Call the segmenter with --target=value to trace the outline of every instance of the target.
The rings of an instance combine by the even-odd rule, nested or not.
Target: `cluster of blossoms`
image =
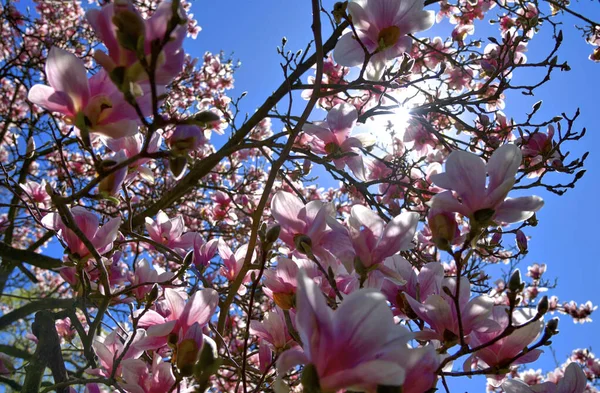
[[[7,198],[0,217],[0,298],[9,299],[0,309],[0,329],[8,338],[0,347],[0,380],[13,390],[36,391],[50,368],[55,389],[137,393],[225,391],[238,392],[428,392],[447,388],[447,379],[485,374],[490,391],[513,393],[544,392],[593,393],[600,378],[600,364],[591,352],[577,349],[566,363],[547,375],[521,368],[537,360],[558,333],[558,319],[546,315],[556,311],[587,323],[596,307],[540,295],[552,288],[545,263],[528,266],[526,283],[515,266],[529,252],[527,228],[538,224],[536,215],[545,201],[528,190],[537,186],[560,194],[580,180],[586,155],[568,163],[562,145],[584,136],[573,129],[574,118],[532,121],[541,104],[521,124],[503,114],[505,91],[525,89],[530,93],[548,80],[517,88],[509,83],[522,65],[541,70],[567,69],[554,58],[532,63],[525,54],[530,41],[548,19],[533,3],[477,1],[440,2],[437,18],[423,0],[356,0],[331,4],[332,38],[321,40],[321,3],[313,1],[316,55],[281,53],[285,81],[262,106],[240,121],[240,101],[228,97],[237,65],[222,55],[204,54],[200,61],[184,53],[183,40],[200,32],[186,1],[115,0],[97,7],[39,1],[34,20],[10,3],[1,7],[0,67],[0,156]],[[499,5],[500,38],[484,46],[468,37],[490,10]],[[373,120],[402,108],[407,112],[406,127],[374,125]],[[445,18],[453,25],[449,39],[416,37]],[[511,273],[493,284],[487,266],[511,262]],[[295,116],[292,90],[301,90],[308,109]],[[548,183],[549,172],[572,178],[571,183]],[[289,96],[289,112],[283,115],[277,105]],[[338,188],[318,188],[331,178],[341,183]],[[49,255],[56,249],[65,250],[61,259]],[[318,107],[328,114],[308,116]],[[302,85],[307,70],[316,72]]]

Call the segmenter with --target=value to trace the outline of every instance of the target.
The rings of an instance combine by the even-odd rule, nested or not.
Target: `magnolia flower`
[[[363,267],[368,268],[374,265],[381,264],[386,258],[391,256],[402,250],[407,250],[412,248],[412,243],[419,219],[419,213],[406,212],[397,216],[387,223],[377,214],[370,209],[362,205],[354,205],[351,210],[351,214],[348,222],[350,238],[357,257]],[[385,268],[384,265],[379,268]]]
[[[138,11],[128,0],[104,5],[100,10],[94,9],[87,11],[86,18],[100,39],[108,49],[108,55],[101,51],[95,51],[94,58],[109,72],[120,66],[126,67],[128,79],[132,81],[148,80],[148,76],[141,65],[136,54],[129,45],[137,47],[137,42],[128,43],[126,39],[134,39],[143,38],[143,52],[149,59],[152,49],[152,41],[165,39],[166,32],[173,17],[171,1],[161,2],[151,17],[144,21]],[[186,34],[186,24],[178,24],[171,34],[159,55],[155,72],[155,83],[163,86],[171,82],[174,77],[180,72],[183,66],[185,54],[182,48],[182,44]],[[177,14],[179,21],[185,21],[186,17],[182,7],[180,7]],[[117,24],[123,24],[124,31],[122,35]]]
[[[515,176],[522,160],[522,154],[518,147],[512,144],[500,146],[492,155],[487,164],[477,155],[463,151],[455,151],[451,153],[446,162],[446,169],[444,173],[432,175],[431,178],[436,185],[455,192],[460,199],[456,199],[449,190],[435,195],[430,202],[431,208],[441,211],[457,212],[483,225],[491,220],[502,223],[514,223],[528,219],[544,205],[542,198],[535,196],[512,198],[506,198],[515,183]],[[486,187],[486,174],[490,177]]]
[[[182,216],[179,215],[173,218],[169,218],[162,210],[157,213],[156,221],[146,216],[145,223],[146,229],[151,239],[158,243],[174,249],[180,254],[184,254],[186,250],[193,246],[196,233],[190,232],[183,234],[186,229]]]
[[[134,157],[140,153],[144,144],[145,137],[142,134],[138,133],[136,135],[115,139],[107,139],[103,141],[109,149],[116,153],[123,152],[127,158]],[[154,183],[154,175],[151,169],[150,169],[142,165],[150,160],[150,158],[141,158],[129,165],[127,179],[132,179],[139,173],[142,178],[150,183]],[[163,138],[159,132],[153,132],[148,145],[147,153],[152,153],[157,152],[162,144]]]
[[[517,379],[512,379],[507,381],[502,384],[502,388],[505,393],[582,393],[586,391],[587,383],[587,376],[578,364],[571,362],[566,368],[563,378],[556,384],[551,382],[547,382],[537,385],[531,386]]]
[[[197,290],[186,302],[184,297],[174,289],[167,288],[164,292],[165,300],[157,310],[149,310],[139,319],[139,327],[146,329],[147,336],[137,344],[137,348],[145,350],[162,348],[169,341],[179,345],[184,341],[189,340],[195,343],[196,352],[201,348],[203,341],[202,329],[210,320],[214,313],[219,301],[218,293],[212,289]]]
[[[242,269],[248,249],[247,243],[239,247],[234,253],[230,248],[223,240],[219,239],[217,246],[219,255],[223,260],[223,266],[221,269],[221,274],[230,281],[234,280]],[[251,262],[256,258],[256,252],[253,250]],[[250,276],[243,278],[246,283],[250,280]]]
[[[320,122],[315,122],[304,127],[303,131],[315,137],[310,145],[311,150],[316,153],[331,156],[336,167],[341,171],[347,165],[359,180],[365,180],[365,169],[362,156],[360,152],[359,148],[372,145],[374,141],[370,140],[369,136],[365,134],[350,137],[350,133],[356,124],[358,114],[354,106],[346,103],[342,103],[337,105],[328,112],[326,121]]]
[[[99,184],[99,194],[103,196],[114,196],[120,191],[121,187],[125,180],[127,175],[127,165],[121,168],[116,170],[103,178]],[[105,168],[107,171],[127,159],[125,152],[119,151],[110,158],[103,162],[106,164]]]
[[[389,269],[394,271],[405,280],[405,284],[399,285],[389,280],[384,280],[381,290],[387,297],[389,302],[397,307],[397,311],[402,315],[413,314],[411,310],[402,294],[408,295],[423,302],[431,295],[440,293],[444,276],[444,270],[442,264],[438,262],[432,262],[425,264],[417,274],[413,266],[406,259],[399,255],[394,255],[383,262]]]
[[[250,333],[269,343],[277,352],[295,345],[295,343],[288,331],[283,314],[278,308],[276,312],[269,312],[265,314],[262,323],[253,319],[250,323]]]
[[[133,106],[125,101],[123,95],[114,85],[102,69],[88,80],[85,68],[81,60],[72,54],[60,48],[51,47],[45,66],[46,77],[50,86],[35,84],[28,93],[28,100],[52,112],[57,112],[65,115],[67,122],[75,125],[79,128],[85,127],[90,131],[111,138],[119,138],[136,134],[139,118]],[[146,107],[147,98],[139,101],[141,108]]]
[[[178,125],[175,130],[168,139],[167,143],[174,154],[184,156],[192,151],[196,151],[199,147],[208,143],[208,139],[206,137],[203,129],[195,125]]]
[[[99,336],[95,338],[92,345],[97,356],[100,362],[101,368],[97,369],[88,370],[89,373],[108,377],[113,370],[115,360],[122,354],[125,349],[125,340],[120,337],[117,333],[117,330],[114,330],[104,338]],[[124,361],[128,359],[134,359],[140,357],[143,351],[136,347],[136,344],[145,338],[145,333],[143,329],[138,329],[132,342],[127,349],[127,351],[123,357]],[[120,363],[117,367],[116,375],[120,374],[119,370],[123,366]]]
[[[431,329],[424,329],[416,334],[418,338],[426,340],[434,339],[451,346],[460,340],[460,331],[457,312],[454,299],[442,290],[438,293],[429,295],[419,301],[406,293],[405,297],[413,312],[421,319],[428,323]],[[461,277],[460,291],[458,295],[458,300],[463,331],[464,335],[468,336],[475,331],[487,332],[492,331],[497,331],[501,328],[496,321],[490,319],[494,303],[493,299],[484,295],[470,299],[470,283],[466,277]],[[456,294],[456,277],[450,277],[443,280],[440,289],[446,287],[451,294]]]
[[[127,359],[122,362],[122,368],[123,378],[125,382],[122,386],[128,393],[162,393],[170,391],[176,381],[175,377],[173,373],[171,364],[168,362],[163,362],[161,357],[155,353],[152,363],[150,372],[149,372],[147,363],[139,359]]]
[[[202,267],[206,267],[210,264],[210,260],[214,257],[217,252],[219,241],[218,239],[212,239],[207,242],[205,242],[201,234],[196,233],[194,238],[193,245],[193,262],[195,266],[199,269]]]
[[[82,207],[76,205],[71,211],[75,225],[77,226],[94,247],[99,254],[104,254],[113,248],[113,243],[117,237],[119,228],[121,221],[119,217],[110,219],[102,226],[100,226],[98,216]],[[71,254],[83,258],[91,254],[88,249],[75,233],[64,224],[58,213],[51,213],[42,218],[42,223],[47,227],[58,232],[58,236],[65,242]]]
[[[174,273],[166,271],[160,267],[155,267],[143,258],[136,263],[135,273],[131,275],[130,281],[132,286],[138,286],[133,291],[135,297],[139,300],[143,299],[151,290],[154,283],[163,283],[173,278],[174,277]],[[147,285],[139,285],[141,284],[149,284]]]
[[[327,222],[328,218],[333,216],[333,207],[329,204],[324,203],[320,201],[310,201],[305,206],[298,197],[286,191],[278,191],[272,199],[271,204],[271,211],[274,218],[281,225],[281,230],[279,238],[289,246],[303,253],[305,252],[305,247],[309,247],[315,255],[319,255],[322,249],[321,241],[327,232]]]
[[[374,81],[380,79],[388,62],[411,50],[412,39],[407,35],[428,29],[434,24],[434,12],[423,10],[424,4],[422,0],[355,0],[348,3],[348,12],[351,18],[358,37],[352,32],[348,32],[341,37],[334,50],[334,58],[339,64],[350,67],[362,65],[365,59],[365,54],[361,42],[372,56],[367,67],[367,76]]]
[[[464,370],[470,370],[472,364],[476,359],[478,364],[481,363],[490,367],[501,365],[508,367],[505,363],[519,354],[538,337],[544,326],[543,321],[537,320],[521,328],[517,329],[512,333],[488,346],[477,351],[466,360],[464,364]],[[491,317],[500,327],[500,329],[487,331],[474,331],[471,335],[470,346],[476,347],[489,342],[504,331],[508,325],[509,321],[508,306],[497,305],[493,307]],[[513,312],[512,316],[513,322],[513,326],[518,326],[529,320],[533,317],[531,310],[525,309],[518,309]],[[540,355],[542,351],[538,349],[533,349],[509,364],[512,365],[518,365],[535,361]]]
[[[280,257],[277,260],[277,266],[273,269],[266,270],[264,273],[264,285],[263,290],[267,296],[271,297],[276,304],[282,309],[287,310],[294,306],[294,299],[297,286],[297,277],[299,273],[299,266],[291,259]]]
[[[378,385],[401,386],[405,378],[405,370],[394,358],[407,349],[407,343],[412,335],[407,329],[394,323],[393,317],[382,293],[368,289],[361,289],[347,296],[335,312],[329,308],[323,295],[315,282],[307,277],[302,270],[298,280],[296,326],[302,342],[303,351],[294,349],[284,352],[277,361],[278,371],[282,374],[294,366],[300,364],[312,365],[317,372],[320,391],[333,392],[344,388],[356,391],[374,391]]]
[[[47,193],[46,188],[47,183],[46,180],[42,180],[40,183],[30,180],[25,183],[20,185],[20,186],[33,203],[40,204],[41,207],[47,207],[51,202],[51,196]]]

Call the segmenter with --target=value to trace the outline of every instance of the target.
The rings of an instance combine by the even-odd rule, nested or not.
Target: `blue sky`
[[[540,225],[525,232],[531,236],[530,249],[522,267],[535,262],[548,264],[547,278],[558,277],[558,288],[550,292],[564,301],[574,300],[579,303],[590,300],[595,304],[600,303],[600,293],[597,289],[600,267],[592,248],[598,241],[597,229],[600,217],[596,203],[600,174],[599,170],[600,138],[595,128],[597,121],[600,64],[591,63],[587,58],[593,47],[584,42],[573,26],[576,20],[564,17],[565,40],[559,54],[572,68],[571,72],[554,73],[550,83],[539,90],[534,98],[515,94],[508,97],[505,113],[518,119],[539,99],[545,102],[539,114],[549,117],[565,112],[570,116],[579,107],[582,112],[578,125],[589,129],[586,137],[578,143],[569,144],[572,159],[590,150],[586,174],[574,189],[559,197],[540,190],[535,191],[546,200],[546,205],[538,214]],[[255,0],[245,1],[226,0],[212,3],[193,2],[192,11],[203,30],[195,41],[187,41],[187,48],[191,53],[199,56],[206,51],[231,53],[241,61],[241,67],[235,76],[235,89],[230,96],[235,97],[245,91],[249,91],[242,107],[251,114],[281,82],[282,75],[276,50],[283,36],[287,37],[289,50],[304,49],[312,34],[310,28],[311,18],[310,1]],[[554,339],[553,347],[559,362],[563,362],[572,349],[589,347],[600,350],[600,339],[597,334],[600,318],[597,323],[575,325],[570,318],[562,316],[560,326],[561,334]],[[470,380],[461,378],[451,382],[452,392],[483,392],[485,388],[482,378]],[[546,35],[536,39],[530,46],[527,56],[533,59],[541,57],[551,44]],[[600,20],[600,8],[590,3],[575,3],[574,8],[593,19]],[[547,350],[540,360],[530,365],[549,372],[555,365],[552,354]],[[476,35],[500,37],[497,30],[480,22],[476,27]],[[435,26],[424,36],[447,35],[447,26]],[[334,1],[323,1],[324,7],[331,10]],[[322,186],[331,186],[330,181],[323,180]]]

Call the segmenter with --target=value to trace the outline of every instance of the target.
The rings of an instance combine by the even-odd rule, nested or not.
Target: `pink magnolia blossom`
[[[103,254],[111,250],[117,237],[121,220],[119,217],[110,219],[101,227],[98,216],[91,212],[80,206],[75,206],[71,211],[75,224],[83,233],[91,243],[99,254]],[[58,236],[65,242],[71,254],[75,255],[81,258],[87,257],[90,253],[88,249],[75,233],[66,227],[58,213],[51,213],[42,218],[42,223],[47,227],[58,232]]]
[[[368,146],[373,144],[366,134],[350,137],[350,133],[356,124],[358,114],[355,107],[345,103],[337,105],[328,112],[326,121],[320,122],[315,122],[304,127],[303,131],[315,137],[310,145],[311,150],[316,153],[331,156],[335,165],[339,170],[343,170],[347,165],[359,180],[365,180],[365,168],[362,156],[359,148]]]
[[[115,139],[108,139],[103,141],[109,149],[116,153],[123,152],[128,159],[141,153],[144,143],[145,138],[141,133],[134,134],[136,135]],[[151,183],[154,182],[154,176],[151,170],[143,165],[148,162],[151,158],[141,158],[129,165],[127,179],[131,180],[139,173],[143,179]],[[148,153],[153,153],[158,151],[162,143],[163,139],[162,135],[158,132],[154,132],[151,137],[147,149]]]
[[[566,367],[563,379],[562,377],[558,383],[547,382],[532,386],[524,382],[517,379],[512,379],[507,381],[502,384],[502,388],[505,393],[583,393],[586,391],[587,383],[587,379],[586,375],[579,365],[573,362]]]
[[[457,343],[460,338],[460,332],[457,312],[454,299],[442,290],[438,293],[430,295],[419,301],[406,293],[406,300],[416,315],[429,324],[430,328],[417,333],[417,337],[424,339],[434,339],[449,345]],[[463,332],[465,336],[469,336],[471,332],[478,331],[486,332],[499,330],[500,326],[494,320],[490,319],[494,305],[494,299],[484,295],[470,299],[470,283],[466,277],[461,277],[460,291],[458,296]],[[446,286],[451,294],[456,294],[456,277],[451,277],[443,279],[440,290]]]
[[[394,255],[383,262],[390,270],[394,270],[401,277],[405,280],[405,283],[400,285],[389,280],[384,280],[381,290],[386,296],[392,305],[396,307],[397,313],[401,315],[412,314],[411,310],[404,299],[403,294],[409,295],[413,298],[423,302],[431,295],[440,293],[444,276],[444,270],[442,265],[438,262],[432,262],[425,264],[418,273],[413,266],[406,259],[399,255]]]
[[[223,240],[219,240],[218,247],[219,256],[223,259],[223,266],[221,269],[221,274],[230,281],[234,281],[241,270],[248,250],[248,245],[246,244],[239,247],[234,253]],[[256,252],[253,250],[252,257],[253,261],[256,257]],[[244,279],[245,283],[249,281],[250,277],[249,276]]]
[[[100,39],[108,49],[108,55],[101,51],[96,51],[94,55],[97,61],[109,72],[120,66],[126,67],[128,71],[130,80],[136,81],[147,80],[148,76],[141,66],[135,52],[123,47],[117,37],[117,28],[113,22],[115,16],[121,13],[128,14],[128,17],[136,19],[143,25],[144,43],[143,50],[149,60],[153,41],[158,40],[162,41],[165,37],[169,23],[173,17],[172,8],[172,3],[167,1],[160,3],[152,16],[148,20],[142,21],[138,10],[128,1],[121,1],[118,5],[114,3],[107,4],[100,9],[89,10],[86,14],[86,18]],[[155,76],[155,82],[160,85],[167,85],[181,71],[184,63],[185,54],[182,48],[182,44],[186,34],[186,29],[184,25],[177,25],[159,55]],[[180,6],[178,17],[185,22],[186,17],[182,8]]]
[[[519,354],[538,337],[544,326],[543,321],[538,320],[516,330],[508,336],[501,339],[488,346],[477,351],[466,360],[464,364],[464,370],[470,370],[472,363],[476,360],[478,364],[482,364],[490,367],[497,366],[509,367],[505,363]],[[500,329],[487,331],[474,331],[471,335],[470,346],[476,347],[489,342],[504,331],[509,323],[508,306],[496,305],[492,309],[491,319],[495,321],[500,327]],[[533,316],[529,309],[519,309],[514,311],[512,315],[513,321],[513,325],[518,326],[531,319]],[[541,355],[542,351],[538,349],[528,351],[525,355],[520,357],[509,365],[519,365],[535,361]]]
[[[179,215],[173,218],[169,218],[161,209],[158,213],[155,221],[147,216],[145,220],[145,226],[151,239],[156,242],[164,245],[173,249],[180,254],[185,254],[185,251],[193,246],[194,239],[197,235],[192,232],[184,233],[186,229],[183,219],[183,216]]]
[[[128,167],[124,166],[114,171],[102,179],[99,185],[99,194],[105,197],[108,196],[112,196],[118,194],[127,176]],[[127,157],[124,151],[119,151],[107,160],[104,162],[108,161],[115,164],[105,166],[107,171],[113,167],[126,160]]]
[[[522,154],[518,147],[512,144],[500,146],[492,155],[487,164],[477,155],[463,151],[455,151],[451,153],[446,162],[446,169],[444,173],[432,175],[432,180],[437,186],[454,191],[461,201],[457,200],[450,190],[434,195],[430,203],[431,208],[449,212],[457,212],[484,225],[490,219],[497,222],[508,223],[520,222],[529,218],[544,205],[542,198],[535,196],[512,198],[506,198],[515,183],[515,176],[522,160]],[[490,177],[486,187],[486,175]]]
[[[354,205],[351,210],[351,214],[348,223],[350,237],[356,256],[360,259],[360,263],[366,268],[380,264],[387,258],[403,250],[407,250],[412,248],[412,243],[419,219],[419,213],[408,212],[402,213],[386,223],[379,215],[363,205]]]
[[[206,138],[204,130],[198,126],[194,125],[178,125],[175,130],[168,139],[167,142],[173,153],[177,155],[186,155],[190,152],[198,150],[198,148],[208,143],[208,139]]]
[[[207,242],[205,242],[202,236],[198,233],[196,233],[194,238],[193,245],[193,262],[195,266],[199,269],[202,267],[206,267],[210,264],[210,260],[216,255],[218,249],[219,241],[218,239],[212,239]]]
[[[127,359],[122,362],[122,372],[125,382],[122,386],[128,393],[162,393],[170,391],[176,381],[175,377],[173,373],[171,364],[168,362],[163,362],[159,355],[155,353],[150,370],[148,370],[148,366],[146,362],[140,359]]]
[[[110,376],[113,370],[115,360],[122,354],[125,349],[125,340],[118,335],[116,330],[114,330],[105,337],[96,337],[92,345],[97,356],[100,362],[101,368],[97,369],[88,370],[89,373],[104,376]],[[144,352],[135,346],[135,345],[145,338],[145,333],[143,329],[138,329],[132,343],[123,357],[123,360],[130,359],[136,359]],[[119,364],[117,368],[116,375],[119,375],[122,364]]]
[[[380,79],[388,62],[411,50],[412,39],[406,35],[429,29],[434,24],[434,15],[432,11],[423,11],[424,4],[422,0],[356,0],[348,2],[348,12],[351,17],[358,37],[352,32],[348,32],[341,37],[334,50],[334,58],[339,64],[350,67],[363,65],[365,58],[365,53],[358,40],[364,45],[370,54],[374,54],[368,63],[367,76],[374,81]]]
[[[279,238],[289,246],[293,248],[298,248],[297,242],[305,238],[310,239],[310,245],[314,254],[318,256],[321,249],[321,242],[327,231],[327,218],[333,216],[333,207],[329,204],[324,203],[320,201],[310,201],[305,206],[298,197],[286,191],[278,191],[272,199],[271,204],[271,211],[274,218],[281,225],[281,230]]]
[[[250,333],[255,335],[266,342],[270,344],[275,351],[281,351],[296,345],[289,332],[283,314],[279,308],[274,312],[267,312],[262,321],[252,320],[250,324]]]
[[[60,48],[51,47],[45,67],[49,86],[38,84],[33,86],[28,93],[28,100],[50,111],[64,114],[68,122],[80,128],[84,125],[91,131],[110,138],[117,138],[134,135],[138,132],[137,126],[138,116],[134,108],[124,100],[123,95],[114,85],[102,69],[88,80],[83,62],[72,54]]]
[[[299,266],[291,259],[281,257],[277,259],[277,266],[273,269],[266,270],[264,273],[264,285],[263,290],[267,296],[271,297],[276,304],[282,309],[287,310],[294,306],[294,299],[297,286],[297,277],[299,273]]]
[[[382,293],[368,289],[361,289],[346,297],[335,312],[329,308],[322,293],[316,283],[301,273],[298,282],[296,326],[303,345],[303,351],[291,349],[285,352],[278,358],[277,367],[281,374],[298,364],[312,364],[315,368],[319,378],[320,389],[325,392],[332,392],[345,388],[356,391],[374,391],[378,385],[401,386],[405,378],[405,369],[394,359],[402,351],[407,351],[407,343],[412,335],[407,329],[394,323],[393,317]]]
[[[176,290],[168,288],[164,292],[165,299],[157,310],[149,310],[139,319],[139,327],[146,329],[147,337],[136,345],[141,349],[157,349],[162,347],[172,340],[178,344],[187,339],[192,339],[196,344],[198,349],[202,346],[203,338],[202,329],[210,320],[214,313],[219,301],[218,293],[212,289],[197,290],[186,302],[184,297]]]
[[[130,280],[132,286],[138,286],[132,291],[137,300],[142,300],[151,290],[154,283],[163,283],[174,277],[174,273],[166,271],[160,267],[155,267],[145,259],[141,259],[136,264],[135,273],[132,274]],[[139,285],[141,284],[149,284],[147,285]]]
[[[40,207],[44,208],[50,205],[51,201],[51,197],[46,190],[46,182],[47,181],[43,180],[39,183],[30,180],[25,183],[20,185],[23,190],[30,199],[33,202],[40,205]]]

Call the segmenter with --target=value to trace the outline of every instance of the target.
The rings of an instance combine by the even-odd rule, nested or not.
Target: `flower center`
[[[380,31],[378,37],[378,50],[384,50],[393,46],[397,43],[400,38],[401,34],[400,28],[396,26],[392,26],[385,28]]]

